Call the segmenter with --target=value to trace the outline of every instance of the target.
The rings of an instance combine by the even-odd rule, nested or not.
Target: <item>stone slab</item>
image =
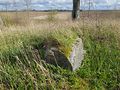
[[[59,49],[58,51],[58,48],[54,47],[51,46],[50,48],[46,49],[46,53],[45,56],[46,62],[53,65],[62,67],[62,68],[74,71],[80,67],[82,62],[84,58],[84,52],[83,43],[81,38],[77,38],[73,44],[71,48],[72,48],[71,52],[69,57],[66,57],[63,52],[62,53]]]

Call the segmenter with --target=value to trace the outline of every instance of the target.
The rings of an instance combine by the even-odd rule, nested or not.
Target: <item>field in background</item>
[[[80,14],[82,18],[85,17],[90,17],[91,19],[95,19],[95,17],[102,19],[102,18],[107,19],[115,19],[120,17],[120,11],[81,11],[80,13],[82,14]],[[51,12],[56,13],[56,16],[54,16],[58,19],[62,19],[65,20],[66,19],[70,19],[71,17],[71,12],[64,12],[52,11],[50,12],[30,12],[30,17],[35,18],[33,17],[37,17],[44,16],[42,17],[48,16]],[[8,13],[4,12],[0,12],[0,15],[4,15],[8,14],[10,16],[16,16],[16,12],[6,12]],[[25,13],[27,12],[17,12],[18,16],[18,17],[22,17],[25,18],[27,14]]]
[[[63,26],[67,24],[69,25],[67,26],[71,26],[73,24],[71,20],[71,12],[62,12],[52,11],[50,12],[29,12],[29,16],[28,18],[28,13],[24,12],[6,12],[8,13],[4,12],[0,12],[0,16],[3,17],[1,16],[5,17],[3,19],[6,17],[8,19],[9,19],[8,25],[9,23],[12,24],[17,24],[23,26],[27,25],[32,23],[36,25],[43,26],[45,25],[46,28],[46,24],[52,23],[56,22],[54,23],[61,23],[62,26],[63,24]],[[104,24],[119,24],[120,20],[120,11],[82,11],[80,15],[81,19],[80,17],[80,22],[78,22],[82,24],[80,25],[85,24],[90,24],[94,25],[92,24],[96,25],[98,24],[98,25],[106,23]],[[55,22],[50,22],[50,21],[54,21]],[[10,20],[11,19],[13,20]]]
[[[1,19],[0,24],[0,90],[12,89],[25,90],[23,89],[34,90],[57,90],[55,89],[62,90],[119,90],[120,88],[120,30],[120,11],[101,11],[81,12],[81,19],[77,21],[73,22],[71,19],[71,12],[57,12],[30,12],[28,18],[28,13],[24,12],[0,12]],[[68,71],[61,68],[46,64],[44,61],[44,44],[48,41],[54,40],[60,43],[67,53],[69,43],[75,38],[73,37],[78,37],[82,38],[84,43],[84,47],[86,51],[85,58],[81,68],[75,72]]]

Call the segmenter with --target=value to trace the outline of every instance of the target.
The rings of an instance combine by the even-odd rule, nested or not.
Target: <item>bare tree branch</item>
[[[27,8],[27,11],[31,10],[30,9],[31,1],[33,0],[24,0],[25,4]]]

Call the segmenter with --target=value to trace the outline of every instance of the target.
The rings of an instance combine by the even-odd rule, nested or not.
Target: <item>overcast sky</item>
[[[31,8],[34,9],[39,10],[54,9],[70,9],[71,11],[72,7],[72,0],[32,0]],[[118,9],[120,8],[120,4],[120,0],[90,0],[93,2],[91,5],[91,9],[101,9],[99,10],[104,9],[111,9],[118,8]],[[10,4],[8,4],[8,9],[15,9],[15,8],[12,3],[14,0],[4,0],[0,0],[0,9],[5,9],[5,5],[4,5],[6,2]],[[18,9],[25,9],[24,0],[15,0],[17,2],[16,7]],[[81,0],[81,9],[88,9],[88,3],[87,3],[89,0]],[[118,3],[117,1],[118,1],[119,1]]]

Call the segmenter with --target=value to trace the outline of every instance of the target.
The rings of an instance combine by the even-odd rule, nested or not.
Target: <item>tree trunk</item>
[[[80,0],[73,0],[73,9],[72,16],[73,20],[75,20],[79,18],[80,12]]]

